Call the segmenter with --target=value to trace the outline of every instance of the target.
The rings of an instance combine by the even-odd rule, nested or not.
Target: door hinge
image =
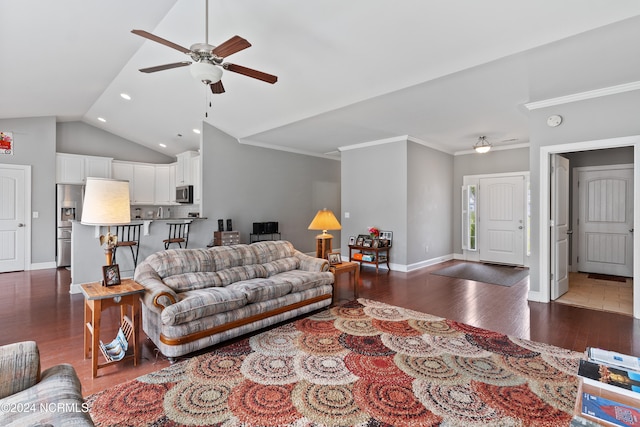
[[[550,281],[553,281],[554,277],[554,275],[552,272],[550,275]]]

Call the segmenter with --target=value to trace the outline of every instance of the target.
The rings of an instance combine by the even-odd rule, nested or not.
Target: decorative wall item
[[[9,155],[13,155],[13,150],[14,144],[13,139],[12,132],[6,132],[0,131],[0,154]]]

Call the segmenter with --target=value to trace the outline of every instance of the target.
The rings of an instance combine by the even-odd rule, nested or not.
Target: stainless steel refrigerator
[[[71,247],[72,221],[76,220],[81,221],[84,191],[84,185],[58,184],[56,186],[57,197],[56,202],[57,236],[56,263],[58,267],[65,267],[71,265]]]

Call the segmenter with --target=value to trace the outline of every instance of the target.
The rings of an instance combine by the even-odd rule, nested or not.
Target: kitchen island
[[[102,280],[102,268],[106,263],[104,249],[99,242],[99,236],[107,233],[107,227],[103,227],[83,225],[78,221],[72,221],[71,258],[71,282],[70,293],[81,293],[80,284],[95,282]],[[213,235],[212,223],[201,217],[189,217],[187,218],[170,218],[138,219],[132,220],[131,224],[142,224],[138,262],[139,263],[153,253],[164,249],[163,240],[168,238],[168,222],[191,222],[188,248],[206,247]],[[130,251],[127,247],[118,248],[117,261],[121,278],[132,278],[134,271],[134,266]],[[115,235],[115,226],[111,230]]]

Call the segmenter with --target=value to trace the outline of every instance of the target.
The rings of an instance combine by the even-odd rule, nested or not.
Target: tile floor
[[[633,279],[627,278],[626,282],[619,282],[607,280],[593,279],[588,278],[588,273],[570,273],[569,286],[569,291],[557,300],[556,302],[577,306],[631,315],[633,314]]]

